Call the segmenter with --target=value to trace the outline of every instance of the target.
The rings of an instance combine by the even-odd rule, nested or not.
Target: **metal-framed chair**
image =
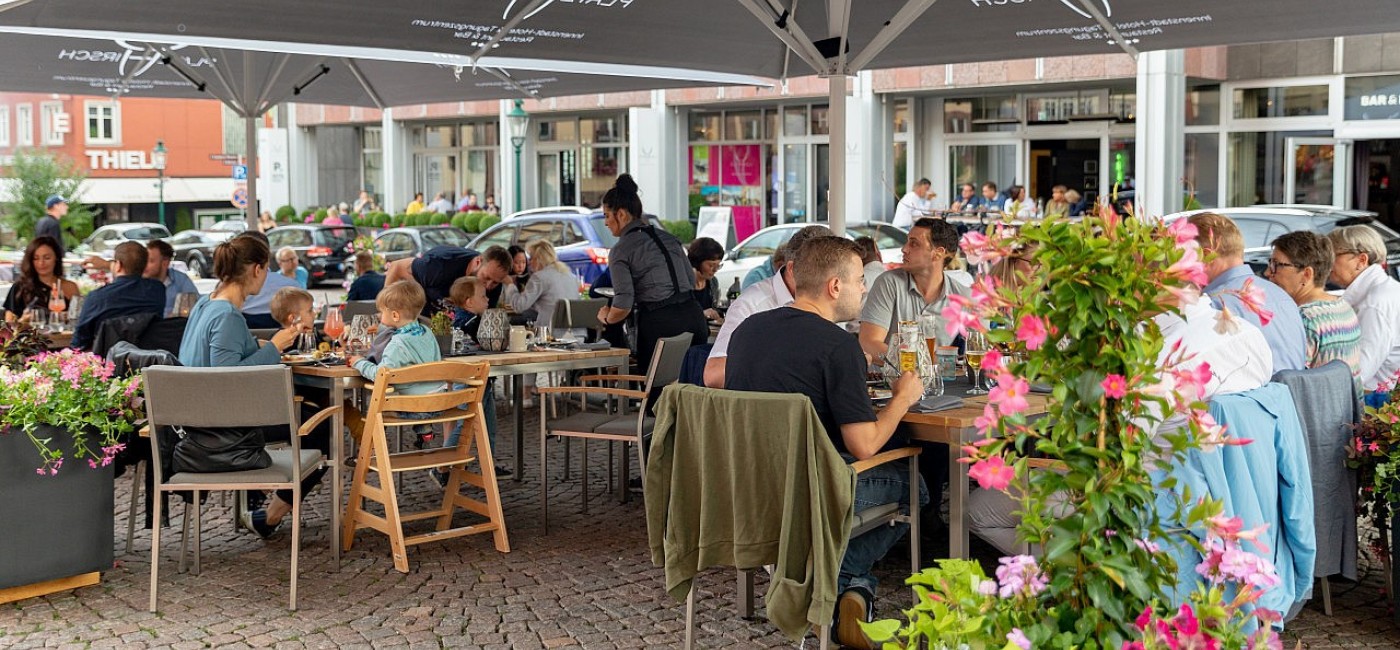
[[[678,381],[683,358],[693,336],[689,332],[675,336],[659,339],[647,375],[588,375],[580,378],[582,386],[546,387],[537,389],[541,395],[576,394],[582,397],[603,396],[619,399],[624,406],[631,400],[640,400],[640,406],[635,413],[627,414],[594,413],[585,411],[549,422],[545,399],[541,401],[540,438],[541,454],[540,469],[542,498],[541,502],[544,531],[548,535],[548,444],[551,437],[580,440],[580,451],[583,513],[588,513],[587,447],[590,440],[636,445],[640,472],[645,468],[645,442],[651,433],[655,419],[647,414],[649,401],[655,391]],[[623,455],[622,485],[627,483],[627,459]],[[624,388],[624,383],[641,385],[641,390]],[[596,386],[586,386],[590,383],[600,384]]]
[[[186,507],[181,553],[182,567],[188,543],[190,515],[194,518],[194,572],[200,572],[201,492],[221,490],[259,490],[288,489],[293,491],[289,609],[297,609],[298,560],[300,539],[301,482],[325,461],[319,450],[302,450],[300,438],[340,410],[339,406],[324,409],[299,426],[290,368],[277,365],[240,368],[190,368],[157,365],[143,370],[149,430],[159,432],[161,427],[288,427],[290,449],[268,449],[273,464],[266,469],[209,473],[178,472],[162,481],[162,434],[151,435],[152,447],[151,470],[156,480],[151,548],[150,611],[157,611],[162,495],[167,492],[192,491],[194,500]],[[209,395],[220,395],[218,403],[209,402]]]
[[[493,533],[496,550],[506,554],[510,549],[491,448],[487,436],[482,405],[490,364],[442,361],[401,368],[381,368],[377,375],[365,420],[365,437],[359,451],[349,501],[343,523],[342,550],[352,549],[356,530],[369,527],[389,536],[395,570],[408,573],[407,546],[482,533]],[[399,511],[399,489],[393,477],[402,472],[450,467],[441,505],[433,510],[405,515]],[[460,422],[465,430],[458,446],[396,453],[389,450],[385,426]],[[443,382],[449,384],[449,390],[421,395],[396,394],[395,387],[422,382]],[[486,517],[486,522],[451,528],[453,516],[458,508]],[[404,533],[404,523],[427,519],[437,520],[434,531],[409,536]],[[464,483],[485,491],[484,501],[460,493]],[[382,517],[365,509],[366,500],[382,504],[385,513]],[[481,472],[468,472],[466,465],[476,460]],[[408,418],[403,414],[427,414],[427,419]],[[371,471],[377,475],[377,485],[368,482]]]

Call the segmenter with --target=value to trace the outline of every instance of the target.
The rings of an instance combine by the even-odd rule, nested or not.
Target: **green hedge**
[[[696,232],[695,225],[687,220],[669,220],[661,222],[665,230],[678,238],[683,244],[687,244],[691,242],[696,238]]]
[[[451,217],[445,214],[433,213],[430,219],[430,225],[437,226],[447,225],[451,222]]]
[[[290,223],[293,218],[296,217],[297,213],[296,209],[290,205],[283,205],[276,210],[275,219],[278,223]]]
[[[371,212],[368,216],[370,227],[379,228],[384,227],[390,224],[392,219],[392,216],[381,211],[379,212]]]
[[[483,232],[502,221],[500,217],[487,213],[482,213],[477,223],[478,227],[478,232]]]
[[[300,213],[298,221],[299,223],[306,222],[309,217],[314,217],[316,210],[308,208]]]
[[[390,225],[395,228],[404,226],[410,215],[403,213],[393,215]]]
[[[327,218],[328,214],[328,210],[325,208],[321,208],[316,210],[314,218],[315,223],[321,223]]]
[[[469,213],[463,212],[458,212],[452,216],[449,223],[454,227],[466,231],[465,222]]]

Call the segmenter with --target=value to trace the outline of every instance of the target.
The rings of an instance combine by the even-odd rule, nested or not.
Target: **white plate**
[[[308,365],[318,362],[312,355],[306,354],[295,354],[293,355],[282,355],[281,360],[282,364],[291,366]]]

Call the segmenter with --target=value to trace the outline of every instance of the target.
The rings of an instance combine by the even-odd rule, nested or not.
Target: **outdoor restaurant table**
[[[962,407],[931,413],[908,413],[902,420],[908,427],[911,440],[949,444],[949,557],[965,559],[969,557],[969,529],[967,517],[967,502],[969,490],[968,464],[958,462],[963,456],[962,446],[976,440],[978,436],[975,420],[982,415],[987,401],[987,395],[966,395],[970,382],[959,381],[948,384],[950,388],[946,394],[963,398]],[[1029,417],[1046,413],[1048,394],[1033,393],[1027,396]]]
[[[514,405],[515,445],[514,480],[521,481],[524,472],[523,461],[524,438],[523,379],[526,374],[567,370],[616,368],[624,372],[627,366],[630,350],[611,348],[600,350],[551,350],[514,353],[508,352],[446,357],[444,361],[457,361],[467,363],[490,362],[489,377],[512,377]],[[355,369],[343,365],[333,366],[304,365],[292,367],[294,384],[329,390],[331,406],[344,403],[347,389],[363,388],[369,385]],[[332,417],[331,455],[332,481],[332,521],[331,542],[335,563],[340,561],[342,502],[343,498],[342,473],[344,466],[344,414],[338,413]]]
[[[75,332],[69,330],[60,332],[44,332],[49,341],[49,349],[54,350],[59,350],[70,346]]]

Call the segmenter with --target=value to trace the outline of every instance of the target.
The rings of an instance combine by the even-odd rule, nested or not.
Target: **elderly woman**
[[[276,258],[278,265],[279,273],[285,277],[295,280],[302,289],[308,289],[309,273],[300,263],[298,255],[292,247],[283,247],[277,251]]]
[[[1332,268],[1334,259],[1333,246],[1327,237],[1307,231],[1296,231],[1279,237],[1273,241],[1273,250],[1266,272],[1266,278],[1285,290],[1300,308],[1306,337],[1306,365],[1310,368],[1322,366],[1334,360],[1342,360],[1350,366],[1354,377],[1361,379],[1361,330],[1358,316],[1349,303],[1328,293],[1324,288]]]
[[[1366,226],[1357,225],[1339,228],[1327,234],[1334,248],[1334,262],[1329,278],[1333,283],[1345,289],[1342,298],[1354,308],[1360,323],[1360,379],[1366,392],[1376,392],[1381,386],[1391,383],[1400,367],[1400,283],[1389,277],[1382,266],[1386,253],[1385,244],[1377,232]],[[1385,400],[1383,395],[1368,396],[1368,403]]]
[[[695,273],[695,279],[693,293],[708,320],[722,322],[722,318],[716,309],[721,289],[714,280],[724,255],[723,247],[714,239],[706,237],[696,238],[688,247],[687,256]]]

